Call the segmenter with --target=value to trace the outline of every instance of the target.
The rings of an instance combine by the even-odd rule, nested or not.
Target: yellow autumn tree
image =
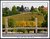
[[[26,21],[26,26],[29,26],[27,27],[31,26],[30,21]]]
[[[36,22],[33,22],[33,27],[36,27]]]
[[[26,21],[18,21],[17,24],[18,26],[22,27],[26,26]]]
[[[16,21],[16,26],[20,27],[18,26],[20,26],[20,21]]]

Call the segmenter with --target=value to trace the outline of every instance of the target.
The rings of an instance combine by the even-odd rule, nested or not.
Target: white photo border
[[[1,1],[1,38],[49,38],[49,1]],[[47,2],[48,4],[48,37],[3,37],[2,34],[2,3],[5,2]]]

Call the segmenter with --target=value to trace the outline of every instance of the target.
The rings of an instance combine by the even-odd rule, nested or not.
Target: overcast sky
[[[47,7],[48,5],[48,3],[46,2],[3,2],[2,5],[3,8],[6,7],[10,8],[11,10],[12,6],[16,5],[14,6],[20,6],[20,8],[22,4],[24,7],[29,7],[30,9],[31,6],[38,7],[43,5],[43,6]]]

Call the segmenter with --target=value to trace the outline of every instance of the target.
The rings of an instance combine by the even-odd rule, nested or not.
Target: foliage
[[[8,30],[9,32],[13,32],[13,30]]]
[[[33,18],[30,20],[35,21],[35,17],[31,17]]]
[[[2,28],[5,28],[5,26],[6,25],[2,24]]]
[[[23,27],[31,27],[32,25],[32,27],[36,26],[36,22],[32,21],[17,21],[16,23],[16,27],[20,27],[18,26]]]
[[[48,22],[47,21],[42,23],[42,27],[48,27]]]
[[[26,29],[18,29],[17,32],[23,32],[24,34],[25,30]]]
[[[5,28],[5,17],[3,17],[2,20],[2,28]]]
[[[47,26],[48,20],[47,18],[48,18],[48,11],[44,10],[44,6],[39,6],[38,8],[35,8],[32,6],[29,13],[28,13],[24,11],[24,6],[22,4],[21,7],[18,6],[17,7],[14,6],[12,7],[12,10],[9,10],[9,8],[8,7],[6,7],[2,9],[3,10],[3,14],[2,15],[3,15],[3,18],[4,16],[10,16],[10,15],[19,14],[19,15],[12,16],[9,20],[8,22],[9,23],[9,27],[14,27],[14,28],[19,26],[24,26],[25,27],[29,26],[30,27],[30,26],[36,26],[36,23],[31,21],[35,21],[35,18],[34,17],[36,16],[37,17],[38,23],[37,24],[38,24],[38,26]],[[23,12],[24,14],[21,14]],[[4,26],[4,23],[3,23],[3,26]],[[27,13],[26,15],[25,13]],[[23,20],[23,18],[25,19]],[[44,14],[42,15],[42,14]],[[19,21],[19,20],[21,20]],[[41,25],[41,24],[43,24]],[[20,14],[19,13],[20,13]],[[32,13],[33,13],[33,14]],[[43,22],[44,21],[44,22]],[[15,26],[15,27],[14,26]]]
[[[23,12],[24,10],[24,8],[22,4],[20,10],[21,11]]]
[[[34,11],[34,7],[32,6],[30,11],[32,11],[30,12]]]
[[[17,11],[15,6],[12,7],[12,12],[13,14],[17,14]]]
[[[48,15],[47,13],[44,17],[45,21],[43,21],[42,26],[43,27],[48,27]]]
[[[44,17],[45,21],[49,20],[48,19],[48,15],[47,13]]]
[[[11,18],[8,20],[8,23],[9,27],[14,27],[15,25],[15,20]]]
[[[39,5],[38,10],[44,15],[47,13],[49,12],[44,9],[46,7],[42,6],[40,6]]]
[[[19,12],[20,11],[20,7],[18,5],[17,7],[17,11]]]
[[[5,7],[6,8],[2,8],[3,14],[1,15],[5,16],[9,16],[10,12],[9,8]]]

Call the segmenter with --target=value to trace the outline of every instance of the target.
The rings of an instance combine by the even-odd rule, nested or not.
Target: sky
[[[11,7],[15,5],[16,7],[19,6],[21,7],[22,4],[24,7],[29,7],[30,9],[32,5],[33,6],[36,8],[38,8],[38,7],[43,5],[43,6],[47,7],[48,5],[48,3],[46,2],[3,2],[2,4],[2,8],[7,7],[10,9],[13,8]]]

